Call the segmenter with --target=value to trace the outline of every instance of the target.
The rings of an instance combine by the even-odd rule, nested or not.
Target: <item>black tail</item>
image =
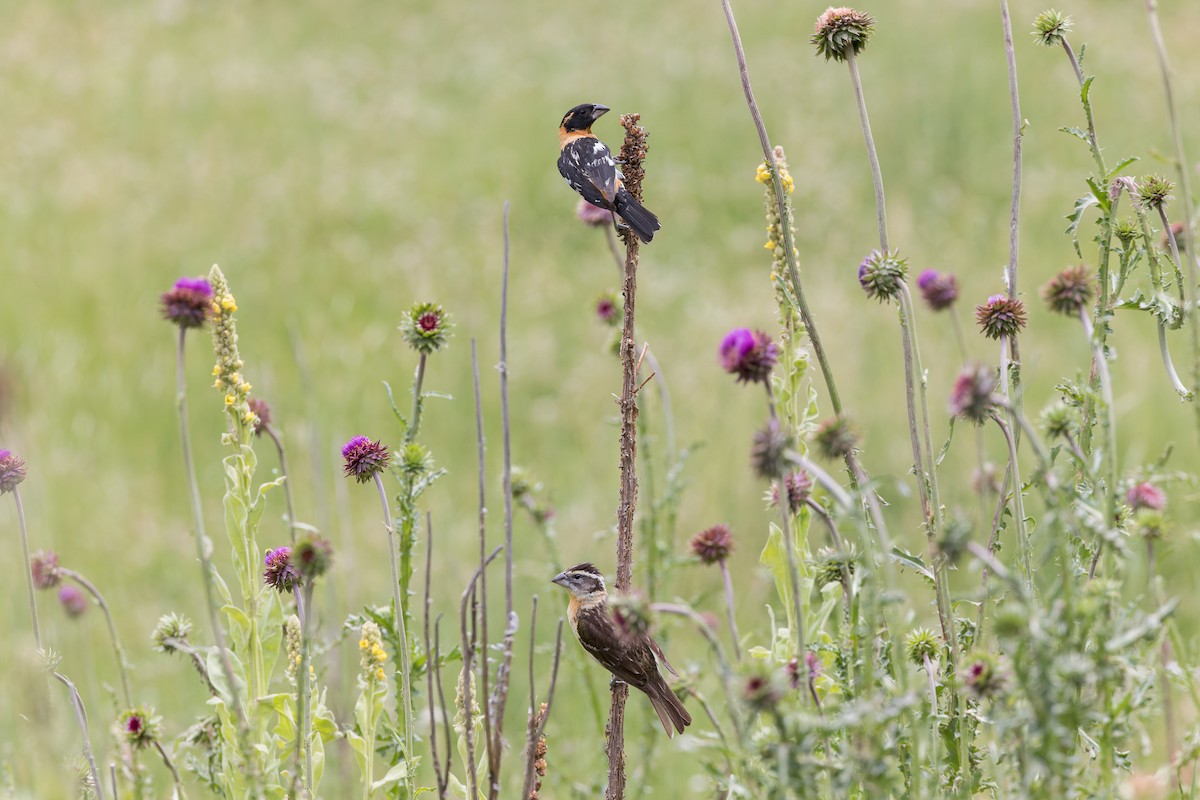
[[[666,733],[670,738],[677,731],[682,734],[686,726],[691,724],[692,718],[682,703],[661,677],[657,681],[646,687],[645,691],[658,715]]]
[[[647,243],[651,241],[655,232],[661,228],[657,217],[634,198],[623,186],[617,191],[615,206],[616,212],[635,233],[641,241]]]

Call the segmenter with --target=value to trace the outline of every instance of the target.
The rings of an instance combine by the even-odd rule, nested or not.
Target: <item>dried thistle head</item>
[[[858,437],[849,420],[844,416],[838,416],[822,422],[814,435],[814,441],[820,454],[830,460],[844,459],[854,451],[858,444]]]
[[[990,418],[995,406],[995,397],[996,379],[991,368],[976,364],[965,367],[960,373],[955,382],[949,403],[949,410],[952,416],[964,418],[977,425],[982,425]]]
[[[1077,317],[1091,302],[1096,282],[1084,264],[1062,270],[1042,288],[1042,296],[1051,310],[1057,313]]]
[[[1044,46],[1054,46],[1062,43],[1071,28],[1072,20],[1070,16],[1065,15],[1054,9],[1047,9],[1039,14],[1035,19],[1031,34],[1035,37],[1036,42]]]
[[[27,472],[25,462],[18,456],[10,450],[0,449],[0,494],[11,493],[25,479]]]
[[[45,590],[56,588],[62,582],[62,576],[59,567],[59,559],[54,551],[37,551],[30,557],[30,567],[33,584],[36,589]]]
[[[717,564],[726,560],[730,555],[734,548],[732,533],[728,525],[719,524],[710,527],[697,534],[691,541],[690,546],[693,554],[703,563],[707,565]]]
[[[767,499],[770,506],[779,507],[785,494],[787,499],[787,508],[792,515],[799,513],[800,509],[808,502],[812,494],[813,480],[806,470],[790,472],[784,475],[781,480],[775,481],[767,493]]]
[[[787,466],[787,453],[794,447],[794,441],[790,433],[784,430],[776,419],[770,419],[765,426],[754,434],[751,451],[751,464],[754,471],[758,476],[767,479],[773,479],[783,474]]]
[[[874,31],[875,21],[869,14],[846,7],[829,7],[818,17],[810,41],[816,48],[817,54],[824,56],[826,60],[846,61],[852,55],[856,55],[864,49]]]
[[[1026,323],[1026,313],[1023,303],[1017,299],[1009,299],[1006,295],[997,294],[989,297],[987,302],[976,307],[976,318],[982,332],[989,338],[997,340],[1018,335]]]

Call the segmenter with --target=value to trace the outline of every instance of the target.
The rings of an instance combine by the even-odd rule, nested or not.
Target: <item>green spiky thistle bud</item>
[[[828,7],[818,18],[809,42],[816,47],[816,52],[827,60],[846,61],[851,54],[857,56],[865,47],[874,31],[875,21],[869,14],[846,7]]]
[[[1033,28],[1031,32],[1038,44],[1045,46],[1053,46],[1061,44],[1067,33],[1071,30],[1072,18],[1054,9],[1049,9],[1042,12],[1035,18]]]
[[[441,305],[427,302],[416,304],[402,316],[399,328],[405,341],[411,348],[424,355],[432,354],[446,346],[452,327],[450,316]]]

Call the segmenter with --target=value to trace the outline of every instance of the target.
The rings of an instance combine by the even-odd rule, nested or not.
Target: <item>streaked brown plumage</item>
[[[568,619],[583,648],[618,679],[647,694],[669,737],[683,729],[692,722],[690,715],[659,672],[657,662],[661,661],[672,674],[676,674],[657,644],[648,634],[627,635],[618,630],[611,615],[603,575],[594,565],[584,562],[558,575],[551,581],[565,587],[571,594],[568,610]]]

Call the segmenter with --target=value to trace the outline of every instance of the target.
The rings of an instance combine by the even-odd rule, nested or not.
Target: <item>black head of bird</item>
[[[565,132],[588,131],[594,123],[611,109],[603,105],[586,103],[575,106],[564,115],[560,126]]]

